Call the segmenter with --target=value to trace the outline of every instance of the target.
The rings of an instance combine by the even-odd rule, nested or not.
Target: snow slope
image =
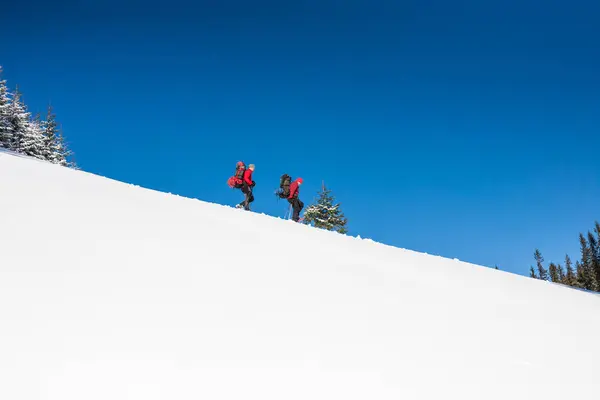
[[[590,294],[462,262],[413,252],[310,228],[279,219],[153,191],[41,162],[0,153],[0,207],[3,211],[0,240],[0,399],[106,400],[135,399],[277,399],[545,399],[595,398],[600,389],[597,362],[600,357],[600,298]]]

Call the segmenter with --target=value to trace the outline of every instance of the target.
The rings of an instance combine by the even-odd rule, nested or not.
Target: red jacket
[[[249,186],[251,186],[253,181],[252,180],[252,173],[253,171],[249,169],[248,169],[244,172],[243,181]]]
[[[288,197],[290,199],[292,199],[298,196],[299,192],[299,185],[298,180],[295,180],[290,186],[290,193]]]

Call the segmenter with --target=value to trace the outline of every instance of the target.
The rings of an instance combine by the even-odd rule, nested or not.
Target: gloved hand
[[[254,188],[255,184],[256,184],[255,181],[252,181],[251,187]]]

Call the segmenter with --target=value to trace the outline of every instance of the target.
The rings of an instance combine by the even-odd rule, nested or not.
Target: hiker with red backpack
[[[246,170],[245,163],[239,161],[236,166],[236,171],[235,175],[229,178],[227,183],[231,188],[240,189],[245,196],[244,200],[235,207],[238,208],[243,208],[246,210],[250,210],[250,203],[254,202],[253,190],[255,183],[252,179],[252,174],[255,169],[255,164],[250,164]]]
[[[245,200],[238,205],[238,208],[244,208],[244,210],[250,210],[250,203],[254,202],[253,189],[256,183],[252,179],[252,174],[255,169],[255,164],[250,164],[248,168],[244,173],[242,186],[241,190],[245,195]]]
[[[299,199],[299,190],[300,186],[303,182],[303,178],[299,178],[292,182],[292,177],[287,174],[283,174],[280,178],[280,188],[276,192],[277,196],[282,199],[287,199],[291,205],[293,209],[293,213],[292,218],[296,223],[300,220],[299,215],[305,204]]]

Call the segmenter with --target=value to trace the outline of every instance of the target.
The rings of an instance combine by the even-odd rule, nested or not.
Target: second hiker
[[[299,192],[300,186],[303,182],[303,178],[297,178],[289,187],[289,191],[288,202],[292,205],[293,211],[292,220],[298,223],[300,213],[304,206],[304,204],[299,198]]]

